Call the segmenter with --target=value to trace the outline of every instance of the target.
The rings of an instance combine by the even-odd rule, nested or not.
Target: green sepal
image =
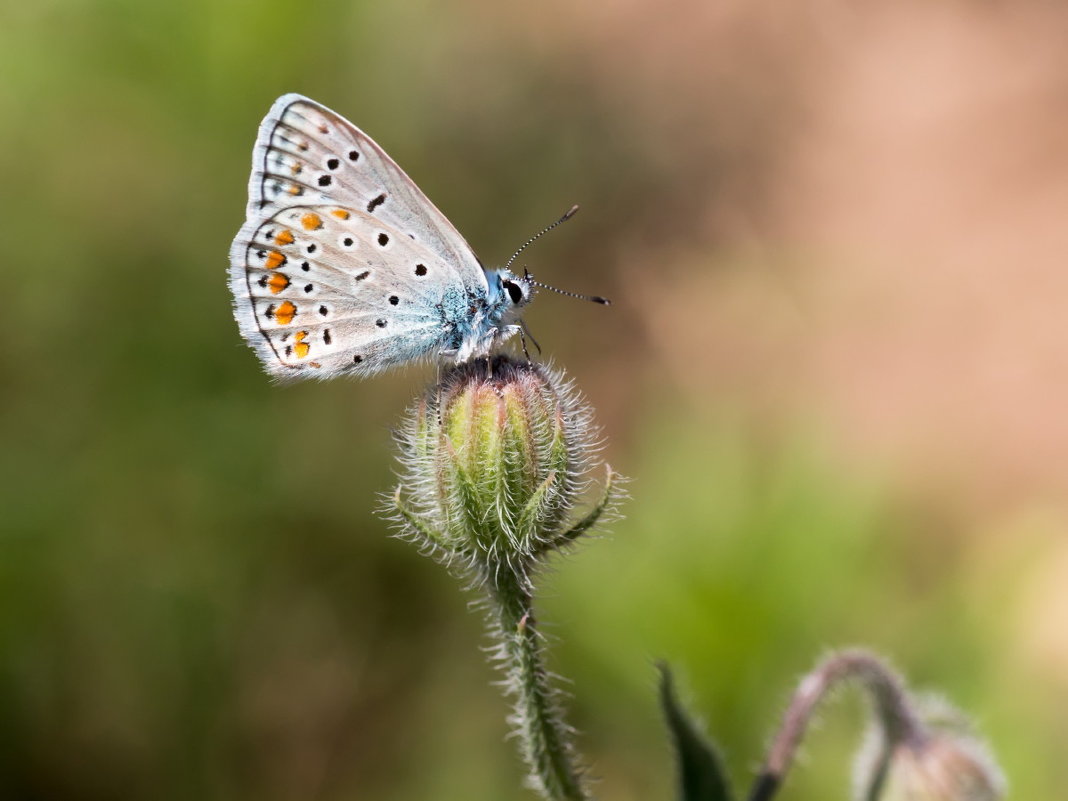
[[[617,476],[612,470],[610,466],[606,466],[607,474],[603,493],[597,505],[588,513],[567,530],[556,535],[544,543],[536,550],[535,555],[554,550],[573,542],[596,524],[606,510],[610,508],[619,497],[620,492],[615,483]]]
[[[394,507],[411,529],[421,535],[429,544],[444,548],[448,547],[446,540],[439,532],[427,523],[413,510],[404,503],[402,495],[402,489],[398,485],[392,498]]]
[[[678,801],[730,801],[733,797],[727,775],[718,753],[698,727],[681,707],[676,696],[671,671],[664,662],[657,665],[660,673],[659,692],[660,702],[671,736],[677,759],[678,773]]]
[[[551,470],[545,479],[535,491],[521,513],[516,525],[516,530],[523,544],[529,547],[533,545],[543,513],[543,507],[557,476],[556,471]]]
[[[453,490],[456,495],[455,499],[450,499],[452,529],[450,533],[454,541],[461,543],[477,543],[480,549],[493,552],[496,547],[493,520],[486,519],[495,507],[491,504],[485,503],[477,486],[466,470],[458,462],[452,466]]]

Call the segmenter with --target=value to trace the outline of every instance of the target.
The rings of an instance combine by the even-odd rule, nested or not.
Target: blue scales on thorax
[[[464,342],[473,337],[477,338],[486,332],[487,299],[462,285],[453,285],[445,288],[439,302],[436,306],[441,319],[442,335],[441,346],[442,350],[461,350]]]

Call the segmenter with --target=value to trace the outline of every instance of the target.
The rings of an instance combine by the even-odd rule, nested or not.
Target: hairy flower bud
[[[918,701],[905,687],[900,677],[879,657],[860,649],[845,649],[826,658],[800,682],[749,797],[751,801],[770,801],[782,783],[817,707],[835,687],[854,684],[864,691],[872,707],[870,731],[855,763],[853,797],[859,801],[997,801],[1004,796],[1004,781],[991,756],[970,732],[962,716],[943,702]]]
[[[571,513],[589,485],[588,475],[598,443],[590,411],[560,374],[543,366],[498,355],[491,361],[477,360],[452,368],[415,406],[399,436],[403,469],[395,501],[407,530],[440,555],[478,566],[505,563],[514,566],[526,565],[551,550],[571,541],[597,521],[611,497],[611,473],[603,500],[582,520],[571,521]]]
[[[485,606],[496,647],[492,653],[505,672],[504,686],[514,703],[511,719],[533,788],[550,801],[586,801],[588,797],[557,693],[544,666],[533,603],[532,570],[538,563],[591,528],[616,499],[615,477],[609,468],[602,498],[587,514],[576,518],[572,513],[586,492],[597,446],[591,412],[557,371],[499,355],[490,360],[477,360],[454,367],[416,404],[399,436],[402,470],[391,508],[405,535],[445,563],[464,567],[486,593]]]
[[[988,750],[971,732],[962,716],[942,701],[917,704],[923,722],[920,729],[910,737],[888,741],[885,728],[876,723],[857,761],[855,777],[858,798],[864,801],[877,798],[881,801],[997,801],[1005,795],[1004,779]]]

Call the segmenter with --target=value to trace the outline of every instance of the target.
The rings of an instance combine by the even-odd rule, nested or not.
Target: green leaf
[[[695,724],[681,707],[676,696],[673,679],[667,664],[660,663],[658,667],[660,674],[659,692],[661,705],[671,734],[677,757],[678,773],[678,801],[731,801],[732,797],[729,782],[718,753]]]

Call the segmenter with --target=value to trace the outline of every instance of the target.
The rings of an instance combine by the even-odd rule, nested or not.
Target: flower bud
[[[1005,795],[1005,783],[1001,773],[985,746],[970,732],[959,714],[954,712],[952,725],[947,725],[945,712],[950,711],[943,702],[939,702],[940,713],[934,716],[931,709],[926,710],[923,728],[912,737],[887,744],[885,734],[877,730],[873,731],[858,761],[856,774],[858,798],[885,801],[997,801]]]
[[[407,532],[446,560],[461,558],[468,564],[525,566],[548,551],[567,543],[589,528],[605,508],[611,494],[611,473],[603,501],[581,521],[571,521],[571,513],[589,485],[587,475],[597,448],[591,412],[558,372],[539,365],[499,355],[491,360],[475,360],[450,369],[413,409],[400,435],[402,474],[394,502]]]

